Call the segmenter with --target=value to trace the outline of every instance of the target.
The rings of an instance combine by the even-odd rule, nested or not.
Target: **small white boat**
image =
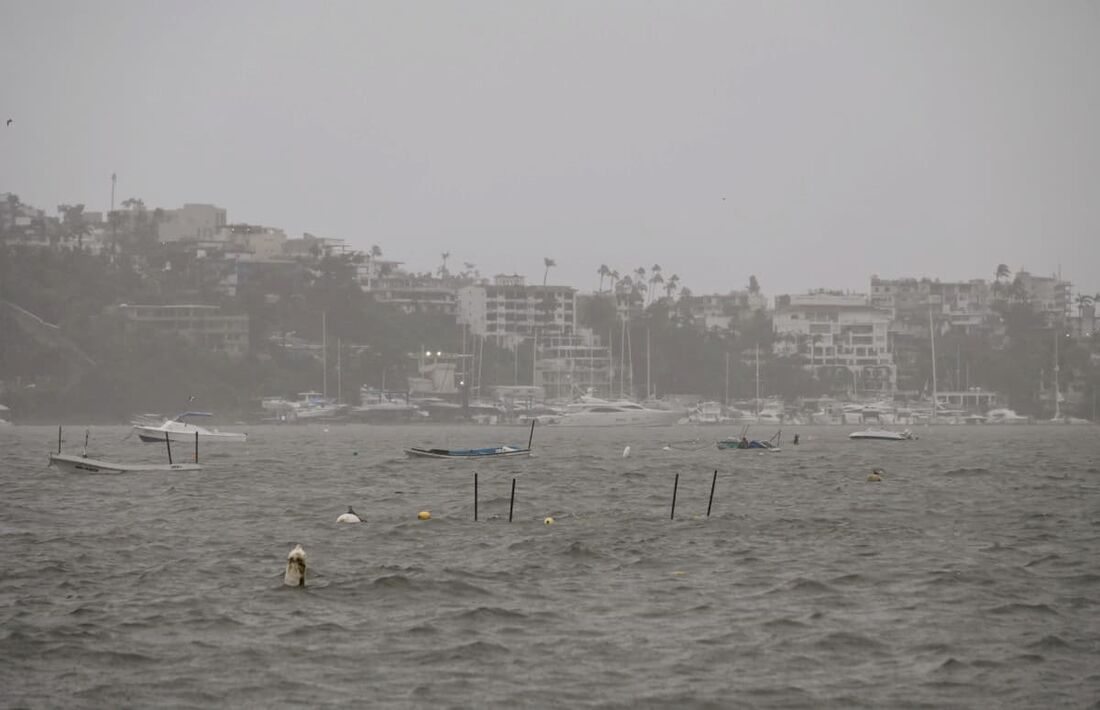
[[[1029,417],[1018,415],[1014,410],[1005,408],[998,408],[987,411],[986,415],[988,424],[1027,424],[1032,421]]]
[[[869,429],[849,434],[849,438],[853,440],[886,440],[890,441],[913,440],[917,439],[917,436],[907,429],[900,432],[891,430],[873,429]]]
[[[160,424],[148,421],[133,421],[133,429],[139,436],[142,441],[152,443],[164,442],[167,434],[171,441],[194,442],[196,433],[204,443],[219,441],[245,443],[247,434],[236,432],[223,432],[216,429],[210,429],[185,421],[188,417],[210,417],[214,415],[206,412],[185,412],[172,419],[166,419]]]
[[[106,473],[157,472],[196,472],[202,470],[202,466],[198,464],[198,444],[195,442],[194,463],[172,463],[170,443],[166,443],[169,463],[165,464],[143,463],[114,463],[87,457],[88,431],[85,432],[84,453],[79,456],[61,453],[62,429],[58,427],[58,452],[49,454],[49,465],[71,473]]]
[[[126,464],[107,462],[82,456],[50,453],[49,458],[49,464],[63,470],[73,473],[121,473],[167,471],[202,471],[201,465],[196,463],[148,464]]]
[[[0,404],[0,427],[12,425],[11,418],[11,413],[9,408],[2,404]]]

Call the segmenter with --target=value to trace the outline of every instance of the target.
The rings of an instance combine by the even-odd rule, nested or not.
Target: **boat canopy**
[[[181,421],[185,418],[190,416],[213,417],[214,415],[208,412],[203,412],[190,411],[179,414],[176,418],[176,421]]]

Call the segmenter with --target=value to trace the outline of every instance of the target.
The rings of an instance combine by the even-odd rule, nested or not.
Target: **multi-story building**
[[[777,296],[773,324],[777,337],[774,345],[776,354],[789,355],[800,353],[807,357],[806,368],[831,381],[835,389],[856,393],[889,393],[895,388],[897,375],[889,340],[890,312],[872,307],[866,295],[824,291],[798,295]]]
[[[712,294],[686,297],[681,300],[678,306],[680,313],[690,318],[695,327],[705,330],[727,330],[734,327],[739,323],[751,319],[755,313],[764,311],[767,307],[767,298],[759,292],[744,290],[731,292],[727,294]]]
[[[157,235],[161,242],[210,240],[215,238],[219,231],[227,222],[227,213],[225,209],[209,204],[185,204],[181,209],[158,211]]]
[[[541,387],[546,397],[553,399],[568,399],[588,391],[607,396],[611,393],[613,370],[610,348],[598,345],[598,340],[589,330],[582,330],[576,333],[567,335],[549,335],[539,338],[535,366],[535,385]]]
[[[184,339],[198,347],[236,357],[243,356],[249,349],[249,317],[245,314],[237,315],[223,314],[219,306],[203,305],[129,305],[124,304],[108,309],[123,319],[123,332],[153,336],[171,336]]]
[[[283,255],[287,238],[285,233],[282,229],[248,224],[235,224],[222,226],[216,234],[216,240],[229,245],[233,251],[249,253],[253,259],[262,260],[274,259]]]
[[[889,312],[893,321],[892,332],[928,337],[929,312],[933,313],[937,326],[968,333],[978,332],[991,327],[993,295],[991,284],[981,279],[956,282],[943,282],[926,278],[881,279],[877,276],[871,276],[870,305]]]
[[[1064,320],[1070,315],[1072,302],[1071,297],[1072,283],[1064,281],[1057,276],[1043,277],[1035,276],[1026,271],[1021,270],[1016,273],[1014,280],[1022,289],[1035,308],[1051,322]]]
[[[499,341],[514,343],[523,338],[536,335],[540,338],[550,335],[572,335],[576,328],[575,288],[564,286],[528,286],[521,275],[497,275],[492,285],[485,283],[468,285],[458,289],[458,322],[468,325],[471,333],[495,338]]]
[[[431,313],[456,318],[458,314],[458,298],[456,284],[450,280],[411,273],[400,270],[389,270],[384,273],[380,270],[378,276],[370,278],[369,287],[362,286],[364,290],[372,295],[377,301],[390,304],[406,313]]]

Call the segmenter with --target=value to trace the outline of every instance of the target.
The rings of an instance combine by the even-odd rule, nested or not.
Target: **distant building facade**
[[[200,348],[237,357],[245,355],[249,347],[249,317],[245,314],[237,315],[223,314],[219,306],[203,305],[123,305],[109,309],[123,319],[124,332],[153,336],[168,335],[181,338]]]
[[[871,277],[870,305],[889,313],[892,321],[892,332],[929,337],[929,312],[933,314],[938,327],[968,333],[987,331],[993,324],[993,291],[990,283],[980,279],[956,282],[943,282],[926,278],[882,279],[875,275]]]
[[[1048,277],[1035,276],[1026,271],[1022,270],[1016,273],[1014,281],[1024,293],[1027,300],[1051,323],[1064,321],[1071,314],[1072,298],[1071,300],[1072,284],[1059,278],[1055,275]]]
[[[463,287],[458,290],[458,312],[459,322],[469,326],[471,333],[495,338],[499,341],[512,342],[530,336],[571,335],[576,331],[576,289],[565,286],[527,286],[524,277],[516,275],[497,275],[492,284],[481,283]]]
[[[767,307],[767,299],[761,292],[743,291],[732,291],[727,294],[712,294],[686,297],[681,299],[678,305],[679,312],[690,319],[694,326],[703,330],[727,330],[735,327],[739,323],[751,319],[755,313],[765,311]]]
[[[535,383],[550,399],[568,399],[591,390],[598,395],[609,396],[611,391],[613,370],[610,348],[599,345],[598,339],[587,329],[577,333],[566,335],[549,335],[539,338],[535,364]]]
[[[888,311],[872,307],[866,295],[820,291],[799,295],[777,296],[773,324],[776,337],[774,349],[778,355],[802,354],[808,358],[805,367],[832,382],[834,389],[857,393],[890,393],[896,388],[897,372],[890,346],[889,333],[891,318]]]
[[[162,210],[158,215],[157,235],[161,242],[187,241],[214,240],[220,229],[227,225],[227,210],[210,204],[188,204],[178,209]]]

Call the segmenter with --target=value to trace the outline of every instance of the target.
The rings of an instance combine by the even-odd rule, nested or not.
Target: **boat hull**
[[[677,424],[684,415],[679,412],[654,414],[634,415],[629,413],[599,414],[578,413],[562,415],[559,420],[551,425],[557,427],[652,427],[671,426]]]
[[[120,473],[143,472],[195,472],[203,470],[200,464],[194,463],[160,464],[126,464],[103,461],[86,457],[63,454],[49,454],[49,464],[59,469],[72,473]]]
[[[891,441],[904,441],[911,440],[915,437],[905,435],[887,432],[854,432],[849,435],[849,440],[868,440]]]
[[[164,443],[166,434],[171,442],[194,443],[196,431],[195,429],[185,430],[136,425],[134,430],[142,441],[148,443]],[[224,442],[243,443],[247,442],[247,435],[243,433],[223,432],[215,432],[204,430],[198,430],[200,443]]]
[[[477,459],[482,460],[486,459],[530,456],[530,449],[520,449],[505,451],[497,451],[486,453],[451,451],[438,449],[409,448],[404,450],[407,456],[413,458],[458,459]]]

